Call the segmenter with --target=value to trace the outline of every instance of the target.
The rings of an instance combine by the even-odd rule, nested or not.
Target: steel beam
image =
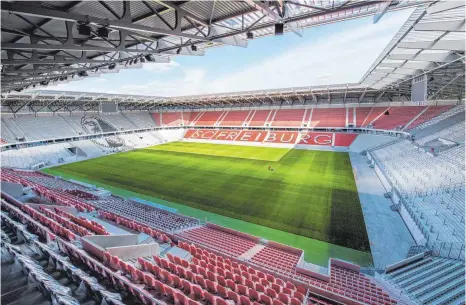
[[[0,62],[4,65],[18,65],[41,64],[45,65],[64,64],[109,64],[113,63],[117,64],[128,60],[132,58],[127,59],[109,60],[102,60],[80,59],[74,59],[70,60],[64,59],[37,59],[15,60],[3,60]],[[155,57],[155,63],[169,63],[171,59],[164,57]]]
[[[76,51],[82,51],[105,52],[120,52],[131,53],[154,54],[160,54],[160,52],[155,50],[145,49],[139,49],[117,48],[107,47],[84,45],[70,45],[64,44],[54,45],[38,44],[16,43],[2,43],[1,48],[6,50],[10,49],[19,50],[36,50],[55,51],[59,50]]]
[[[113,20],[91,16],[54,10],[41,7],[34,7],[16,3],[1,2],[1,11],[36,17],[47,18],[65,21],[72,21],[87,24],[93,24],[107,27],[112,29],[121,30],[126,30],[146,33],[179,37],[204,41],[210,41],[203,36],[194,35],[181,32],[181,29],[170,30],[146,26],[129,22],[125,20]]]

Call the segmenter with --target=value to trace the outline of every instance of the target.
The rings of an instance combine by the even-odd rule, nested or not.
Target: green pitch
[[[255,224],[357,250],[369,251],[369,244],[350,161],[347,153],[244,146],[176,142],[57,167],[52,170],[53,174],[66,174],[83,178],[210,212]]]

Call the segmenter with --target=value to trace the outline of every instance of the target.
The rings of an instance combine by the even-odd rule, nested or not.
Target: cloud
[[[175,61],[172,60],[168,63],[158,63],[148,62],[144,63],[142,68],[145,70],[155,72],[165,72],[173,69],[180,66],[180,64]]]
[[[142,70],[126,71],[120,71],[120,77],[125,77],[123,85],[119,82],[83,81],[79,86],[79,82],[75,82],[58,86],[57,90],[67,90],[120,93],[125,94],[138,94],[160,96],[179,96],[212,93],[216,93],[318,85],[337,84],[352,82],[358,82],[363,75],[387,45],[398,30],[411,14],[413,10],[406,10],[387,14],[376,24],[370,23],[369,18],[355,26],[351,21],[335,25],[340,31],[320,38],[306,39],[299,45],[280,53],[270,53],[255,61],[235,59],[240,65],[235,73],[218,66],[208,69],[201,64],[209,59],[207,55],[198,66],[185,67],[174,61],[165,64],[144,63]],[[304,35],[311,35],[317,31],[324,30],[324,27],[306,31]],[[281,39],[271,37],[265,39]],[[125,73],[139,73],[139,75],[131,74]],[[249,52],[258,52],[254,49]]]
[[[210,82],[206,90],[213,93],[239,91],[258,90],[265,89],[317,85],[336,84],[352,82],[359,82],[363,75],[387,45],[395,33],[412,12],[408,11],[395,15],[387,15],[377,24],[366,25],[360,26],[348,31],[341,32],[268,58],[247,67],[243,70],[232,74],[226,75],[222,78]]]
[[[202,89],[205,84],[206,71],[199,68],[182,68],[182,77],[169,80],[153,80],[144,84],[132,85],[126,85],[122,87],[119,93],[123,93],[127,94],[131,92],[144,95],[165,96],[186,95],[202,94]]]

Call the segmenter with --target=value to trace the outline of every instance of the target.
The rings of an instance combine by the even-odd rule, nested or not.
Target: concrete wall
[[[416,243],[416,244],[420,245],[424,243],[425,238],[424,236],[413,219],[409,213],[403,205],[400,206],[399,212],[403,220],[408,228]]]
[[[361,152],[370,148],[395,140],[396,138],[392,136],[377,135],[369,134],[359,134],[350,146],[349,150],[353,152]]]
[[[351,270],[358,272],[360,272],[360,266],[349,262],[338,259],[330,258],[330,262],[329,265],[333,265],[338,266]]]
[[[127,235],[109,235],[91,236],[87,236],[86,239],[91,242],[102,248],[114,247],[123,246],[137,245],[138,243],[138,235],[134,234],[129,234]]]
[[[207,222],[205,226],[209,227],[222,231],[238,236],[251,240],[255,242],[259,242],[260,238],[255,236],[244,233],[231,229],[224,227],[211,223]]]
[[[143,244],[135,246],[126,246],[107,248],[106,250],[113,256],[117,256],[121,259],[126,260],[124,259],[129,259],[141,257],[159,255],[160,251],[160,246],[156,243],[151,244]]]
[[[392,187],[388,180],[387,179],[382,171],[377,164],[374,164],[374,169],[376,173],[383,185],[387,191],[388,192],[392,191]]]
[[[121,259],[128,259],[146,256],[158,255],[160,252],[160,247],[158,243],[146,244],[138,244],[138,235],[134,234],[130,234],[126,235],[116,235],[94,236],[90,236],[82,237],[81,240],[82,246],[85,251],[97,257],[102,258],[105,251],[108,252],[112,255],[117,256]]]
[[[387,266],[385,270],[386,273],[397,269],[405,266],[412,263],[413,262],[423,259],[425,255],[425,253],[423,252],[408,258],[404,260],[398,262],[394,264]]]
[[[13,197],[17,198],[23,195],[23,186],[20,184],[3,181],[1,181],[1,190],[6,193]]]

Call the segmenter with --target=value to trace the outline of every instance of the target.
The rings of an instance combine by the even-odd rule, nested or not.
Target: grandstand
[[[138,1],[124,2],[62,1],[2,2],[1,155],[1,303],[13,305],[135,304],[140,305],[453,305],[465,304],[465,79],[464,52],[465,6],[462,1],[263,1]],[[249,39],[275,35],[281,26],[287,35],[300,35],[305,28],[373,15],[375,23],[389,11],[409,9],[413,12],[358,83],[352,83],[172,97],[123,94],[41,90],[48,85],[170,61],[177,56],[200,56],[224,45],[246,47]]]

